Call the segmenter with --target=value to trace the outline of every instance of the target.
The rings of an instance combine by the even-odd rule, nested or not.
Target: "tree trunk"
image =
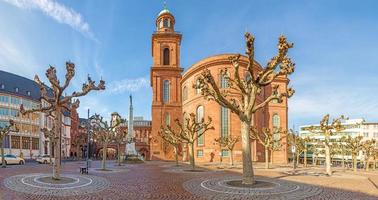
[[[103,150],[102,148],[103,152],[101,153],[103,153],[102,158],[103,156],[102,163],[102,169],[105,170],[106,168],[106,164],[107,150],[107,144],[106,142],[103,146]]]
[[[120,145],[118,142],[117,146],[118,156],[118,166],[121,166],[121,156],[120,149]]]
[[[270,166],[273,166],[273,155],[274,151],[272,149],[270,152]]]
[[[269,169],[269,152],[267,147],[265,147],[265,169]]]
[[[300,154],[301,153],[297,153],[296,158],[296,165],[299,166]]]
[[[373,161],[373,170],[376,170],[376,164],[377,162],[375,158]]]
[[[1,147],[1,151],[2,163],[2,168],[6,168],[5,160],[4,153],[4,148],[2,140],[3,140],[2,138],[0,143]]]
[[[194,152],[194,142],[190,144],[190,156],[189,154],[190,158],[190,164],[191,164],[193,171],[195,169],[195,165]]]
[[[251,151],[251,147],[249,135],[251,125],[251,121],[242,121],[241,126],[242,146],[243,169],[243,173],[242,184],[246,184],[251,185],[255,183],[253,168],[252,163]]]
[[[78,143],[76,146],[76,160],[79,160],[79,156],[80,146]]]
[[[307,151],[305,148],[304,153],[304,167],[307,168]]]
[[[344,160],[345,155],[343,154],[345,154],[343,150],[342,152],[342,167],[344,171],[345,167],[345,158]]]
[[[328,143],[325,143],[325,159],[326,169],[326,173],[330,176],[332,175],[331,166],[330,148]]]
[[[357,162],[356,155],[352,155],[353,164],[353,168],[356,173],[357,171]]]
[[[49,146],[50,151],[49,155],[50,165],[54,164],[52,162],[52,155],[53,147],[52,143],[52,139],[50,136],[49,141],[50,139]]]
[[[234,150],[230,150],[231,155],[230,156],[231,162],[231,166],[234,166],[233,151]]]
[[[369,160],[366,160],[365,163],[365,170],[368,171],[369,171],[369,163],[370,165]]]
[[[176,166],[179,166],[178,157],[178,147],[176,146],[174,146],[175,152],[175,158]]]
[[[55,142],[54,149],[54,154],[53,173],[53,179],[58,180],[60,180],[61,162],[61,138],[62,116],[61,109],[59,106],[56,108],[55,127],[56,127],[54,130],[57,137],[57,141]]]

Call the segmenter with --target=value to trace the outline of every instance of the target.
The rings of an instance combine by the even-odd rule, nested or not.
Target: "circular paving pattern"
[[[256,179],[261,182],[270,183],[271,187],[260,187],[256,188],[242,187],[235,187],[228,184],[231,181],[236,181],[242,178],[239,176],[231,176],[227,177],[220,177],[207,179],[205,178],[199,178],[190,180],[183,183],[184,189],[191,193],[200,197],[211,199],[302,199],[314,196],[319,194],[322,192],[322,188],[304,184],[287,181],[279,179],[274,179],[258,177]]]
[[[163,172],[176,173],[183,173],[198,174],[202,174],[207,173],[205,174],[212,173],[219,173],[223,171],[213,171],[205,169],[198,169],[192,170],[192,168],[182,167],[171,167],[173,168],[168,168],[164,170],[163,171]]]
[[[4,185],[8,188],[15,191],[31,194],[40,195],[63,196],[83,195],[100,191],[108,187],[109,183],[106,179],[99,177],[85,175],[87,176],[79,175],[63,174],[62,182],[57,183],[50,178],[52,174],[43,174],[40,173],[36,174],[26,174],[13,176],[9,177],[4,180]]]
[[[104,170],[101,168],[91,168],[89,169],[89,173],[106,173],[104,174],[111,173],[116,173],[125,172],[129,171],[129,169],[124,167],[122,168],[123,167],[119,167],[117,168],[112,168]]]

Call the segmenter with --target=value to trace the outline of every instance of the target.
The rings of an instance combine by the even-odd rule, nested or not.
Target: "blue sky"
[[[172,0],[167,2],[168,8],[176,18],[176,30],[183,33],[183,40],[181,50],[181,65],[186,69],[196,62],[210,55],[229,52],[244,52],[244,41],[243,34],[246,30],[255,35],[256,59],[263,66],[276,52],[277,37],[283,33],[295,46],[289,53],[296,64],[296,71],[290,78],[296,93],[289,101],[289,126],[319,122],[323,114],[329,113],[333,116],[343,114],[353,118],[364,118],[368,121],[378,122],[378,59],[378,1],[316,0],[318,1],[266,0],[256,1],[252,0],[214,1],[193,0],[189,1]],[[77,74],[70,90],[79,89],[89,73],[96,80],[103,78],[107,83],[107,90],[103,92],[95,92],[81,99],[80,116],[85,117],[86,109],[90,106],[92,111],[107,115],[116,110],[126,118],[128,111],[128,94],[133,93],[135,114],[150,119],[151,91],[149,84],[149,71],[152,63],[151,52],[151,34],[155,30],[154,23],[157,15],[163,7],[163,0],[111,0],[107,1],[97,0],[78,1],[72,0],[57,1],[49,0],[0,0],[0,69],[19,74],[31,78],[36,74],[43,75],[49,64],[56,66],[61,78],[65,71],[64,64],[68,59],[76,64]]]

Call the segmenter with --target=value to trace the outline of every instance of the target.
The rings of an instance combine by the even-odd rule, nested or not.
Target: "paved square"
[[[58,185],[43,182],[41,178],[48,176],[51,170],[49,165],[10,166],[4,169],[0,169],[0,199],[9,200],[34,199],[123,199],[225,199],[378,199],[377,195],[331,188],[319,186],[319,184],[311,184],[294,181],[297,180],[306,180],[306,176],[286,176],[278,171],[268,171],[257,169],[257,180],[272,183],[268,188],[240,188],[229,185],[227,181],[240,179],[240,173],[227,170],[219,170],[212,172],[211,167],[200,172],[187,172],[189,166],[182,164],[178,167],[169,162],[147,162],[143,164],[132,164],[119,166],[113,161],[109,161],[107,167],[112,171],[103,172],[98,170],[90,170],[90,175],[79,175],[79,168],[84,162],[68,162],[63,164],[63,176],[68,178],[66,183]],[[362,176],[351,175],[343,177],[347,180],[365,180]],[[92,163],[93,169],[100,168],[100,162],[96,161]],[[326,177],[311,176],[314,183]],[[342,180],[335,174],[334,183]]]

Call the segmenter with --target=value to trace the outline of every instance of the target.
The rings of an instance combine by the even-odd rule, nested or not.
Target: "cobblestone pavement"
[[[296,182],[294,176],[291,181],[284,178],[273,178],[266,176],[257,176],[258,180],[274,183],[272,187],[260,189],[239,188],[228,185],[225,181],[239,179],[241,174],[226,171],[213,173],[206,172],[191,172],[179,173],[180,169],[188,169],[188,166],[175,167],[173,163],[165,162],[147,162],[143,164],[129,164],[125,166],[115,166],[113,161],[108,161],[108,169],[114,170],[110,173],[106,173],[96,170],[90,170],[90,175],[82,175],[78,174],[79,168],[85,162],[72,162],[64,164],[62,173],[73,179],[79,179],[79,182],[75,181],[69,184],[80,184],[86,185],[90,178],[94,183],[94,187],[85,189],[86,186],[65,190],[65,192],[58,190],[55,192],[51,192],[52,188],[43,189],[31,192],[27,188],[21,185],[26,182],[33,185],[35,180],[43,187],[51,187],[38,182],[39,178],[51,172],[50,165],[45,165],[18,167],[11,167],[4,169],[0,169],[0,199],[8,200],[31,199],[39,200],[44,199],[78,199],[82,200],[91,199],[110,199],[115,200],[122,199],[170,199],[174,200],[187,199],[189,200],[194,199],[262,199],[377,199],[378,197],[361,193],[328,188],[314,185]],[[94,162],[92,165],[93,169],[100,168],[100,162]],[[64,186],[50,186],[53,187],[70,187],[70,185]],[[313,177],[314,180],[320,177]],[[80,176],[82,180],[80,183]]]

